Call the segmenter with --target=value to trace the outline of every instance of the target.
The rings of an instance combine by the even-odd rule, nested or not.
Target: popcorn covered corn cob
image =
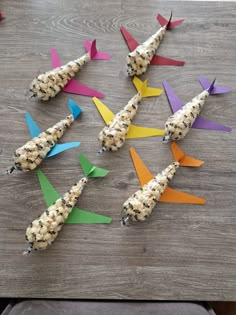
[[[99,134],[98,138],[102,143],[102,151],[116,151],[121,148],[125,141],[126,136],[128,132],[129,127],[131,124],[133,118],[137,112],[138,108],[138,104],[142,98],[140,92],[136,94],[120,112],[118,112],[111,122],[106,126],[103,129]]]
[[[33,96],[45,101],[49,100],[51,98],[56,96],[68,83],[70,79],[74,77],[77,72],[91,59],[89,53],[86,53],[85,55],[73,61],[71,61],[65,65],[52,70],[40,75],[32,81],[31,85],[30,90],[33,94]]]
[[[163,38],[166,31],[166,26],[162,26],[156,33],[146,40],[143,44],[138,46],[135,50],[128,54],[127,59],[127,72],[129,76],[140,75],[146,72],[147,68],[156,52]]]
[[[150,215],[158,200],[164,191],[175,174],[176,170],[180,164],[179,162],[174,162],[171,164],[154,178],[132,195],[123,205],[123,210],[127,217],[122,218],[122,224],[125,225],[130,218],[133,221],[143,221]]]
[[[71,114],[64,119],[60,121],[52,127],[41,133],[36,137],[30,140],[24,145],[16,150],[14,154],[14,166],[11,168],[10,173],[15,169],[25,172],[35,169],[43,160],[51,149],[53,148],[58,141],[63,135],[66,129],[73,123],[74,119],[73,115]]]
[[[61,198],[57,199],[55,203],[42,213],[40,217],[36,219],[30,224],[26,230],[25,237],[30,246],[24,254],[29,254],[32,249],[37,250],[41,250],[46,249],[49,245],[53,243],[57,236],[59,232],[62,228],[65,221],[75,205],[85,186],[88,180],[85,176],[80,181],[73,185],[71,189]]]
[[[198,116],[200,113],[204,105],[207,98],[210,94],[207,90],[204,90],[203,92],[198,95],[176,112],[168,118],[168,119],[165,125],[165,134],[163,140],[164,143],[168,143],[170,139],[174,141],[184,138],[191,128],[195,120]]]

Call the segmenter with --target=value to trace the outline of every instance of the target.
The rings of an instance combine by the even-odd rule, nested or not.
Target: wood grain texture
[[[166,167],[173,159],[169,147],[162,144],[160,138],[129,140],[118,153],[97,156],[98,143],[97,134],[104,125],[90,98],[76,95],[71,97],[84,109],[83,114],[64,136],[63,141],[81,141],[81,147],[63,153],[44,162],[41,168],[61,194],[83,175],[77,159],[78,153],[83,152],[97,165],[112,170],[106,178],[90,181],[79,201],[79,207],[113,217],[112,225],[66,225],[55,243],[45,252],[35,253],[28,257],[22,256],[22,252],[25,248],[24,233],[29,223],[46,208],[35,173],[7,176],[1,174],[0,210],[0,297],[69,298],[180,300],[236,300],[236,236],[235,181],[236,169],[235,162],[236,112],[235,97],[236,3],[181,2],[120,0],[89,1],[27,0],[21,2],[13,0],[0,4],[6,18],[0,25],[0,136],[1,172],[10,167],[12,153],[29,138],[23,114],[28,110],[44,130],[68,114],[67,101],[71,95],[62,93],[46,104],[28,98],[26,94],[30,82],[36,75],[50,68],[50,48],[55,47],[64,63],[84,53],[83,40],[96,38],[99,48],[114,55],[110,61],[91,61],[77,76],[81,82],[99,90],[107,95],[104,101],[115,112],[121,109],[134,94],[135,90],[130,80],[126,77],[125,60],[128,51],[119,29],[123,24],[141,43],[159,27],[154,16],[160,11],[165,17],[173,10],[175,19],[186,18],[185,24],[167,33],[159,51],[160,55],[185,60],[185,67],[150,67],[143,78],[148,78],[151,86],[160,87],[163,79],[168,80],[183,100],[187,101],[201,91],[197,78],[199,74],[205,74],[210,80],[216,76],[219,84],[232,85],[234,92],[223,96],[210,96],[202,114],[232,127],[234,131],[230,134],[193,129],[181,143],[181,147],[188,154],[206,161],[205,165],[199,169],[180,168],[171,186],[177,189],[207,198],[207,205],[184,205],[159,203],[152,215],[146,222],[125,228],[120,227],[122,203],[139,187],[128,151],[130,145],[134,146],[152,172],[156,173]],[[134,123],[149,127],[163,128],[164,123],[171,112],[165,94],[157,98],[144,99]]]

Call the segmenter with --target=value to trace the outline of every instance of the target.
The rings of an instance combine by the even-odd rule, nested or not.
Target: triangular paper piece
[[[192,128],[203,129],[219,131],[223,131],[228,132],[232,131],[232,128],[228,127],[214,121],[212,121],[202,117],[203,116],[198,116],[192,126]]]
[[[149,182],[150,180],[154,178],[154,177],[148,169],[137,153],[133,147],[130,148],[130,153],[136,172],[137,175],[141,186],[143,186]]]
[[[63,89],[63,91],[69,93],[82,95],[87,96],[91,96],[91,97],[95,96],[99,98],[104,98],[105,96],[104,94],[87,86],[82,84],[78,82],[74,79],[72,78],[69,82]]]
[[[183,103],[177,96],[174,91],[170,85],[167,81],[163,81],[163,86],[165,90],[165,92],[167,96],[169,103],[173,113],[174,113],[183,107],[184,104]]]
[[[121,27],[120,29],[130,51],[132,51],[136,49],[139,44],[131,35],[124,27]]]
[[[111,58],[112,56],[109,54],[99,51],[97,51],[96,47],[95,50],[94,49],[93,47],[93,51],[94,50],[92,53],[93,57],[91,58],[94,60],[107,60]],[[92,43],[88,40],[85,40],[84,43],[85,49],[86,47],[87,52],[90,52],[92,47]]]
[[[108,124],[115,116],[109,108],[103,103],[95,97],[94,96],[93,101],[97,108],[105,123]]]
[[[152,65],[169,66],[182,66],[186,63],[183,61],[181,61],[169,58],[163,57],[158,55],[154,55],[152,59],[150,64]]]
[[[68,142],[70,143],[57,144],[53,147],[47,155],[46,158],[52,157],[62,152],[72,148],[80,146],[80,142]]]
[[[75,206],[65,222],[65,224],[108,224],[112,222],[112,219],[109,217],[101,215],[83,210],[76,207]]]
[[[206,200],[202,198],[182,192],[175,190],[169,187],[167,187],[162,195],[159,199],[158,201],[163,202],[179,203],[194,204],[205,204],[206,202]]]
[[[108,170],[94,166],[88,159],[86,156],[81,153],[79,156],[79,160],[84,173],[86,177],[91,177],[89,178],[96,177],[102,177],[106,176],[109,172]]]
[[[32,138],[36,137],[42,132],[40,128],[39,128],[37,124],[33,119],[29,113],[26,113],[25,116],[27,123],[30,135]]]
[[[128,133],[126,137],[127,139],[142,138],[156,136],[163,136],[165,132],[165,131],[161,129],[151,128],[147,128],[139,126],[133,125],[134,124],[130,125],[129,130],[128,128]]]
[[[172,152],[175,160],[179,162],[180,162],[181,167],[182,166],[198,167],[204,164],[204,161],[196,159],[192,157],[186,155],[175,142],[172,142],[171,145]]]

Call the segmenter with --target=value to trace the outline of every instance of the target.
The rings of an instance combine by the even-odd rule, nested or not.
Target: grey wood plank
[[[83,151],[96,164],[112,170],[106,178],[94,180],[89,183],[79,201],[79,207],[113,217],[112,225],[81,225],[65,226],[58,239],[48,250],[26,257],[21,254],[25,247],[24,234],[26,226],[46,207],[35,174],[1,175],[0,206],[0,296],[19,297],[125,299],[147,299],[236,300],[236,265],[235,158],[235,93],[236,3],[216,2],[165,2],[151,0],[147,2],[112,0],[99,2],[94,0],[38,1],[26,0],[22,2],[14,0],[0,4],[6,18],[0,25],[0,136],[1,172],[11,166],[11,154],[29,138],[23,114],[28,110],[44,130],[68,114],[67,103],[70,96],[84,109],[83,114],[65,135],[63,141],[81,141],[81,147],[66,152],[43,163],[41,168],[61,194],[83,175],[76,156]],[[159,27],[155,19],[158,11],[167,17],[173,8],[174,18],[186,18],[185,23],[167,34],[159,50],[160,55],[185,60],[185,67],[150,67],[143,78],[149,78],[150,86],[161,86],[162,80],[167,79],[183,100],[187,101],[202,90],[196,79],[201,72],[210,79],[216,76],[218,84],[231,85],[234,89],[232,93],[222,96],[211,96],[203,110],[203,115],[233,127],[233,132],[229,134],[199,130],[192,130],[180,144],[186,153],[205,160],[205,165],[197,170],[180,168],[171,186],[177,189],[207,198],[207,205],[183,205],[159,203],[152,215],[146,222],[122,228],[119,223],[123,202],[139,187],[128,151],[130,145],[134,146],[152,172],[156,173],[173,160],[169,147],[162,144],[160,138],[129,140],[118,153],[99,156],[95,153],[99,147],[96,136],[104,125],[90,97],[61,94],[47,104],[34,100],[29,100],[26,94],[29,84],[35,75],[50,68],[50,47],[56,47],[64,63],[84,53],[83,40],[96,38],[101,50],[112,53],[113,57],[110,61],[93,61],[84,68],[77,77],[81,82],[106,93],[104,101],[116,113],[136,92],[126,75],[125,60],[128,50],[119,31],[121,25],[125,26],[139,41],[143,41]],[[144,99],[134,123],[152,127],[163,128],[164,122],[171,112],[165,96],[157,98]]]

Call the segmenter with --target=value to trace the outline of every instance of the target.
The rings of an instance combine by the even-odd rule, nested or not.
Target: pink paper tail
[[[96,47],[96,40],[93,40],[92,44],[89,40],[85,40],[84,43],[85,48],[90,55],[90,58],[93,60],[106,60],[111,58],[112,56],[109,54],[102,52],[98,51]]]
[[[169,21],[165,19],[162,15],[158,14],[157,17],[158,22],[159,22],[162,27],[165,26],[167,26],[167,29],[171,29],[183,23],[184,19],[178,20],[171,22],[172,16],[172,11],[169,19]]]

